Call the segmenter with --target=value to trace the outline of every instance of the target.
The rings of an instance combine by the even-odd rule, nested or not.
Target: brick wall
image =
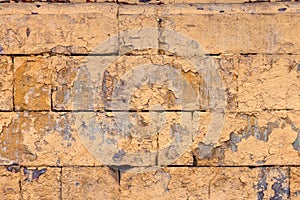
[[[33,1],[20,2],[0,0],[0,62],[0,199],[216,199],[300,199],[300,38],[300,4],[296,2],[270,2],[235,0],[202,0],[142,1],[130,0],[86,2],[82,0],[41,2]],[[127,84],[137,86],[125,90],[131,95],[126,108],[112,106],[115,100],[122,102],[123,90],[115,95],[114,90]],[[168,75],[176,82],[171,70],[165,70],[164,66],[171,66],[188,85],[183,90],[170,86]],[[132,122],[120,125],[119,113],[127,113]],[[204,67],[197,71],[192,62],[200,59]],[[147,73],[155,77],[141,84]],[[111,157],[111,146],[120,150]],[[135,67],[141,64],[145,66],[134,72]],[[189,107],[189,103],[195,101],[198,105]],[[173,140],[177,141],[174,148],[170,148]],[[196,55],[201,46],[200,58]],[[105,143],[103,150],[98,146]],[[222,105],[213,104],[222,101]],[[160,78],[162,82],[154,82]],[[101,133],[105,140],[100,138]]]

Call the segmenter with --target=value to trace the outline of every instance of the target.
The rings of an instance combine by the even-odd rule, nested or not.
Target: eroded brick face
[[[1,56],[0,59],[0,68],[1,72],[0,85],[0,93],[1,97],[0,104],[0,109],[3,111],[12,111],[13,107],[13,68],[12,59],[11,57]]]
[[[228,200],[247,199],[270,200],[300,199],[300,97],[299,14],[300,6],[298,2],[263,2],[236,0],[148,0],[88,1],[84,0],[48,1],[21,1],[28,4],[1,1],[0,17],[0,122],[0,199],[167,199]]]
[[[111,169],[107,167],[67,167],[63,168],[62,175],[62,186],[63,190],[62,197],[64,199],[92,199],[96,198],[107,199],[119,199],[119,186],[118,179],[119,181],[118,172]]]
[[[50,79],[51,75],[48,67],[48,63],[42,61],[42,58],[38,57],[33,59],[29,57],[27,58],[15,58],[15,92],[14,98],[15,102],[15,106],[16,110],[50,110],[51,103],[50,102],[50,96],[51,92],[50,83]]]
[[[0,187],[1,192],[0,194],[2,199],[21,199],[21,193],[19,185],[20,177],[20,173],[19,169],[13,170],[15,169],[10,170],[6,170],[8,169],[4,166],[1,166],[1,174],[0,178],[1,180]]]

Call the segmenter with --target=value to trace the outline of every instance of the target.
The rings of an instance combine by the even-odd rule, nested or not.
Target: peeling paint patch
[[[259,175],[259,178],[257,186],[257,198],[258,200],[262,200],[267,198],[271,200],[280,200],[289,199],[290,195],[289,181],[288,170],[287,168],[273,167],[269,168],[268,166],[267,168],[263,167]]]
[[[198,158],[203,159],[211,160],[216,158],[218,161],[218,165],[222,165],[222,161],[224,158],[224,147],[226,146],[213,147],[213,145],[207,145],[201,142],[200,142],[196,151],[197,152],[195,152]]]
[[[23,144],[23,136],[20,130],[20,124],[24,123],[25,122],[20,119],[13,119],[9,124],[9,125],[2,127],[2,132],[0,132],[0,162],[5,164],[11,164],[16,163],[18,162],[25,151],[26,148]]]
[[[16,173],[20,172],[20,166],[18,165],[8,165],[10,166],[6,166],[7,171],[14,172],[12,173]]]
[[[294,153],[292,154],[296,158],[300,150],[300,130],[296,124],[297,122],[292,115],[287,115],[280,113],[278,117],[267,115],[267,119],[263,116],[259,117],[253,114],[250,115],[237,113],[233,115],[233,118],[228,119],[236,119],[239,124],[239,128],[228,130],[229,138],[226,140],[222,140],[217,146],[209,145],[199,142],[197,147],[194,150],[197,160],[197,165],[202,165],[206,164],[213,165],[218,165],[229,164],[239,165],[239,162],[245,162],[243,160],[249,164],[260,165],[280,162],[284,164],[288,158],[282,156],[290,156],[282,148],[288,148],[287,151]],[[257,148],[247,150],[244,145],[256,144],[257,143],[261,149],[261,151]],[[281,135],[277,132],[283,132],[289,134],[286,140],[284,134]],[[275,157],[280,155],[281,157],[276,162]],[[296,140],[292,140],[294,136]],[[240,148],[241,152],[238,152]],[[227,133],[222,133],[226,135]]]
[[[72,119],[65,114],[64,114],[60,116],[59,120],[56,120],[56,122],[54,128],[56,131],[60,133],[63,138],[67,143],[67,146],[72,146],[72,142],[76,142],[76,140],[74,136],[72,134],[74,131],[71,125],[72,123]]]
[[[41,170],[37,169],[27,169],[25,166],[23,170],[24,175],[26,175],[25,181],[30,182],[35,181],[33,180],[38,180],[41,175],[46,173],[47,171],[47,169],[45,168],[39,169]]]
[[[297,132],[298,134],[293,145],[294,149],[298,151],[300,150],[300,129],[295,126],[294,124],[288,117],[284,118],[278,118],[277,120],[273,122],[269,122],[264,126],[260,126],[256,117],[254,116],[247,116],[247,126],[239,131],[237,132],[232,132],[230,135],[230,142],[229,140],[231,150],[235,152],[239,149],[237,144],[243,140],[243,139],[246,140],[251,136],[255,137],[256,139],[261,141],[268,142],[268,138],[274,129],[277,129],[282,128],[289,124],[293,131]]]
[[[257,199],[259,200],[263,200],[265,195],[264,193],[267,189],[268,188],[267,177],[266,170],[263,168],[262,169],[260,175],[259,173],[260,178],[257,186],[258,193],[257,191]]]
[[[209,145],[203,144],[205,143],[200,142],[198,145],[197,155],[202,159],[205,158],[211,158],[213,154],[213,144]]]

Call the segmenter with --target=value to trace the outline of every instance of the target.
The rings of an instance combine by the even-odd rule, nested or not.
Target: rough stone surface
[[[252,1],[238,0],[64,0],[24,0],[18,1],[0,0],[0,199],[159,199],[235,200],[240,199],[277,200],[300,199],[299,162],[300,140],[300,78],[299,2]]]

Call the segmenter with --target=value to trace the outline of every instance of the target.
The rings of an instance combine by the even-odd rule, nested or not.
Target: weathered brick
[[[160,165],[193,165],[192,148],[197,146],[198,142],[203,141],[205,134],[207,124],[204,124],[199,133],[201,136],[197,135],[198,130],[197,125],[202,123],[207,117],[210,113],[205,113],[199,117],[191,117],[192,113],[175,113],[171,112],[161,113],[129,113],[128,118],[122,112],[105,113],[96,115],[92,113],[74,113],[76,123],[76,127],[72,124],[68,126],[68,118],[62,114],[58,115],[63,119],[58,119],[55,125],[55,129],[60,135],[59,140],[62,135],[67,144],[62,143],[62,147],[67,146],[68,151],[60,150],[60,146],[57,147],[57,140],[52,141],[50,136],[42,136],[47,142],[40,142],[41,138],[30,135],[26,137],[28,141],[26,145],[30,152],[38,158],[26,158],[24,162],[28,165],[32,165],[46,162],[55,164],[56,159],[60,161],[57,165],[69,165],[81,163],[88,164],[93,164],[90,159],[89,153],[81,150],[81,142],[100,163],[114,165],[128,164],[133,166],[156,165],[156,161]],[[117,119],[125,120],[126,124],[121,124],[116,122]],[[85,160],[78,159],[80,155],[85,155]],[[57,152],[49,151],[54,145]],[[76,151],[72,149],[74,145],[76,146]],[[142,163],[138,160],[143,158]],[[111,153],[109,148],[113,148]],[[134,160],[132,156],[137,156]],[[106,149],[110,151],[105,153]],[[155,157],[158,152],[158,158]],[[42,157],[47,159],[38,159]],[[98,151],[101,146],[102,150]],[[157,130],[157,133],[152,131]]]
[[[0,199],[213,199],[299,199],[298,185],[300,140],[299,83],[300,60],[299,55],[299,3],[269,3],[239,4],[244,0],[167,0],[160,3],[176,5],[162,5],[157,1],[120,0],[120,4],[53,4],[43,3],[21,4],[1,4],[0,57],[0,112],[0,130],[0,165],[6,165],[0,168]],[[179,76],[188,82],[189,89],[170,84],[179,80],[171,69],[177,70]],[[208,66],[197,72],[192,65],[195,59]],[[216,97],[224,101],[222,105],[213,104]],[[178,36],[176,31],[186,36],[187,41]],[[218,88],[220,93],[211,93],[211,88]],[[137,6],[125,5],[121,3],[140,4]],[[215,62],[201,62],[208,58]],[[155,171],[153,166],[164,168]],[[69,0],[76,3],[84,0]],[[176,30],[168,32],[162,28]],[[147,74],[152,77],[143,79]],[[216,118],[215,111],[220,112]],[[195,41],[204,49],[199,48]]]
[[[264,113],[256,114],[228,113],[225,122],[223,131],[222,131],[215,148],[207,154],[201,152],[201,145],[207,133],[211,118],[209,113],[204,113],[198,122],[200,125],[198,134],[192,132],[194,139],[186,140],[176,150],[180,148],[186,150],[182,156],[176,154],[176,158],[173,163],[165,160],[168,156],[165,147],[170,146],[170,141],[175,140],[169,133],[168,125],[164,128],[160,129],[158,140],[159,147],[158,162],[163,165],[167,164],[184,165],[191,165],[193,161],[193,154],[190,148],[194,149],[194,153],[198,158],[198,165],[206,166],[209,165],[237,165],[282,165],[298,165],[299,140],[298,136],[299,128],[297,117],[299,113],[278,112],[270,113]],[[123,149],[124,153],[131,153],[135,152],[139,155],[148,154],[140,150],[145,149],[155,152],[156,147],[153,142],[157,140],[152,135],[141,140],[142,136],[137,135],[136,137],[123,137],[118,136],[115,138],[118,142],[119,148]],[[106,121],[112,119],[105,115],[98,116],[97,121],[102,122],[85,130],[91,132],[90,128],[94,128],[96,133],[82,137],[87,138],[91,136],[98,137],[97,130],[103,129]],[[90,141],[83,139],[85,146],[89,146],[90,151],[95,153],[98,140],[92,140]],[[113,122],[109,122],[105,127],[109,130],[115,130],[117,135],[120,131],[113,127]],[[181,119],[175,117],[175,114],[167,115],[167,119]],[[83,124],[88,127],[92,125],[88,121]],[[147,114],[143,114],[143,119],[147,121]],[[133,119],[141,114],[132,114]],[[144,128],[141,129],[137,127],[135,130],[148,130]],[[185,135],[179,130],[179,135]],[[123,155],[119,152],[118,158]],[[252,147],[255,143],[256,149]],[[93,155],[99,156],[97,153]],[[133,166],[137,164],[131,163]],[[152,165],[155,164],[153,160]],[[171,153],[173,156],[173,150]]]
[[[202,135],[206,133],[209,126],[210,120],[206,120],[207,124],[202,123],[204,128],[200,128],[203,132],[200,131],[199,137],[195,139],[194,147],[198,148],[194,149],[198,159],[198,165],[231,165],[239,166],[248,165],[298,165],[299,163],[299,112],[291,112],[284,111],[280,112],[241,113],[227,113],[223,129],[219,137],[218,142],[213,149],[201,143],[203,137]]]
[[[166,165],[171,164],[179,158],[187,163],[191,161],[190,157],[185,158],[186,155],[181,156],[191,144],[197,128],[197,121],[192,123],[192,113],[154,112],[122,112],[100,113],[96,114],[90,113],[76,113],[74,115],[76,119],[76,124],[83,143],[95,157],[97,160],[106,165],[112,165],[122,170],[122,166],[149,166]]]
[[[169,129],[163,128],[159,133],[159,138],[158,142],[159,146],[158,151],[158,164],[162,166],[169,165],[194,165],[193,150],[194,146],[197,140],[194,140],[199,138],[203,139],[204,133],[201,132],[203,120],[205,120],[209,114],[205,112],[195,112],[188,112],[180,113],[182,112],[172,113],[168,113],[167,118],[174,120],[175,125],[171,125]]]
[[[85,56],[87,57],[79,56],[54,56],[47,58],[52,64],[52,95],[53,109],[62,111],[63,110],[104,110],[106,103],[103,97],[106,91],[112,90],[113,85],[108,85],[109,83],[106,78],[105,68],[115,64],[114,63],[115,57],[111,56]]]
[[[299,180],[300,173],[300,169],[297,167],[291,167],[290,170],[290,186],[291,200],[299,200],[300,198],[300,178]]]
[[[60,199],[60,189],[61,173],[61,169],[59,168],[42,167],[36,168],[25,168],[27,167],[23,168],[22,169],[21,183],[22,187],[22,198],[25,199],[44,199],[42,200],[51,199]]]
[[[72,116],[70,113],[59,113],[33,112],[29,113],[27,112],[17,113],[17,118],[14,123],[18,126],[20,124],[18,131],[22,139],[19,145],[22,152],[18,155],[21,160],[21,164],[27,166],[35,166],[48,165],[52,166],[87,165],[91,166],[95,163],[93,158],[83,145],[78,134],[74,128]]]
[[[94,165],[94,160],[82,145],[78,137],[72,128],[72,120],[70,115],[65,113],[53,114],[55,113],[35,113],[21,112],[19,113],[1,113],[0,145],[1,149],[0,154],[1,165],[10,165],[16,163],[21,163],[27,166],[46,165],[72,165],[76,164],[87,165]]]
[[[299,52],[299,40],[296,36],[299,31],[300,27],[296,18],[295,7],[292,8],[292,15],[289,11],[278,14],[278,9],[284,5],[280,4],[260,4],[241,9],[237,8],[235,4],[233,7],[226,7],[213,5],[200,10],[198,5],[192,6],[184,5],[166,6],[163,10],[164,14],[162,20],[162,27],[168,29],[172,29],[184,35],[193,39],[199,43],[207,53],[213,54],[224,53],[295,53]],[[161,45],[167,46],[175,42],[172,39],[173,36],[166,31],[163,31],[160,38]],[[177,49],[183,52],[183,49]]]
[[[239,95],[238,90],[239,85],[235,84],[235,80],[238,79],[237,83],[245,84],[244,78],[249,74],[238,67],[244,65],[244,64],[250,56],[245,58],[242,56],[222,56],[219,58],[215,58],[217,67],[221,70],[221,75],[224,80],[226,86],[231,87],[235,93],[235,97]],[[73,78],[79,64],[81,62],[80,59],[57,56],[58,57],[52,57],[46,62],[52,63],[51,65],[56,62],[55,67],[56,73],[54,73],[54,86],[58,85],[59,87],[63,86],[72,87]],[[151,59],[144,56],[127,56],[118,60],[116,65],[109,66],[107,70],[111,73],[111,75],[118,78],[123,75],[126,71],[130,71],[133,67],[140,63],[152,63],[152,62],[160,64],[171,63],[175,65],[174,60],[170,59],[166,56],[161,56]],[[278,68],[283,68],[287,70],[291,70],[291,78],[287,78],[292,82],[285,87],[286,89],[290,85],[298,86],[296,81],[297,77],[297,56],[287,56],[283,59],[279,59],[278,64]],[[258,68],[264,71],[264,67],[270,65],[275,62],[271,59],[275,59],[274,56],[267,56],[266,58],[263,56],[253,56],[254,60],[250,59],[249,63],[259,63]],[[145,94],[146,89],[135,96],[137,101],[132,103],[134,109],[149,109],[148,105],[143,105],[139,108],[139,102]],[[192,154],[187,152],[185,156],[189,155],[189,156],[186,162],[192,162]],[[231,132],[226,132],[224,137],[228,139],[222,140],[225,142],[229,140],[228,138]],[[271,68],[271,72],[275,75],[282,71],[278,72],[275,69]],[[264,61],[265,58],[267,61],[260,63],[255,60],[260,60]],[[198,145],[202,140],[196,140],[196,145]],[[185,63],[181,64],[179,61],[178,64],[186,67]],[[161,101],[153,102],[156,104],[161,104]],[[70,78],[62,78],[70,74]],[[298,101],[293,101],[296,106]],[[274,89],[273,95],[277,95]],[[194,84],[197,85],[197,79],[196,79]],[[152,101],[146,99],[148,103]],[[272,110],[272,105],[268,107]],[[168,141],[161,140],[162,143]],[[292,148],[290,152],[295,152]],[[222,156],[224,152],[219,152]],[[288,159],[283,159],[283,162]],[[246,58],[246,61],[242,60]],[[164,59],[164,62],[160,61]],[[269,76],[265,77],[269,79]],[[84,100],[82,103],[86,103]],[[170,107],[174,109],[175,107]],[[254,77],[254,79],[258,76]],[[156,97],[160,95],[156,95]],[[270,80],[271,82],[271,75]]]
[[[155,20],[161,19],[163,27],[172,29],[196,40],[205,49],[207,53],[297,53],[299,44],[296,34],[299,30],[297,25],[298,21],[292,16],[298,15],[297,10],[297,5],[292,5],[288,7],[280,3],[271,3],[273,4],[247,5],[242,9],[233,4],[227,7],[220,5],[210,5],[204,6],[204,9],[198,9],[198,5],[192,6],[180,5],[160,7],[151,6],[148,10],[154,10],[157,14],[152,14],[151,20],[143,20],[149,25],[155,24]],[[112,5],[84,4],[79,6],[78,4],[72,5],[68,4],[60,5],[60,9],[55,9],[54,5],[43,5],[38,8],[33,5],[22,6],[18,11],[19,15],[7,15],[8,11],[1,11],[3,15],[3,25],[1,45],[6,53],[38,53],[42,52],[65,53],[86,53],[90,52],[99,44],[111,36],[117,34],[117,5]],[[117,52],[118,41],[110,41],[105,49],[97,49],[99,53],[106,53]],[[13,26],[7,27],[6,21],[18,21],[22,24]],[[120,13],[123,14],[136,15],[137,11],[133,12],[132,8]],[[162,34],[160,41],[167,42],[166,37],[171,36]],[[20,5],[12,5],[10,9],[15,9],[20,8]],[[285,13],[279,10],[283,7],[287,8]],[[63,10],[66,17],[58,15]],[[112,12],[102,13],[111,8]],[[52,14],[51,18],[43,16],[49,15]],[[73,28],[76,24],[79,28],[77,29]],[[70,24],[70,26],[65,27],[65,24]],[[135,22],[132,28],[136,27]],[[95,13],[95,9],[100,12]],[[63,9],[67,7],[68,11]],[[41,23],[34,23],[37,21]],[[97,30],[101,28],[102,31]]]
[[[290,173],[290,169],[285,167],[263,167],[261,168],[256,168],[259,172],[257,179],[258,179],[256,187],[255,187],[257,191],[257,198],[258,200],[269,199],[280,199],[285,200],[290,199]],[[240,177],[241,182],[243,182],[241,178]]]
[[[210,199],[252,199],[281,199],[285,200],[289,199],[290,194],[289,183],[289,170],[286,168],[274,167],[252,168],[254,169],[239,167],[235,168],[218,168],[213,171],[214,175],[212,179],[209,180],[210,186]]]
[[[62,199],[96,199],[94,198],[101,199],[119,199],[118,173],[107,167],[63,167],[62,170]]]
[[[286,110],[290,109],[299,110],[300,106],[300,78],[298,69],[298,65],[300,62],[300,55],[270,55],[266,56],[262,55],[256,55],[254,56],[241,56],[238,60],[238,76],[237,80],[238,84],[237,100],[238,110],[243,111],[251,111],[268,109],[272,110],[275,109],[282,109]]]
[[[17,117],[18,115],[14,113],[5,113],[1,112],[0,115],[0,148],[0,165],[9,165],[17,163],[19,163],[21,157],[25,149],[24,149],[22,145],[23,143],[23,138],[21,132],[22,127],[22,123]]]
[[[193,156],[195,156],[197,165],[200,166],[240,166],[281,165],[298,165],[299,149],[299,112],[294,112],[282,111],[280,112],[239,113],[226,113],[222,130],[219,132],[209,132],[209,128],[212,128],[215,119],[212,118],[212,113],[201,113],[198,117],[194,116],[193,119],[198,121],[199,126],[192,139],[185,148],[185,152],[181,157],[179,156],[170,164],[181,165],[193,165]],[[159,138],[159,152],[163,148],[164,144],[168,144],[170,137],[166,137],[163,132]],[[216,143],[212,146],[205,142],[210,137],[214,137]],[[223,123],[221,121],[217,123]]]
[[[0,25],[2,28],[0,32],[0,43],[3,49],[6,54],[28,54],[48,52],[55,54],[88,53],[92,51],[100,43],[117,33],[117,6],[113,4],[57,4],[39,3],[39,8],[34,4],[3,4],[3,9],[0,11],[1,19]],[[106,53],[117,52],[117,41],[111,41],[108,49],[98,49],[98,53]]]
[[[16,171],[12,169],[13,170],[8,170],[6,167],[2,166],[0,168],[0,197],[1,199],[14,200],[21,199],[20,191],[20,187],[19,183],[20,179],[20,174],[19,170]]]
[[[0,99],[0,110],[10,111],[13,110],[13,68],[12,59],[9,57],[4,56],[0,56],[0,71],[1,75],[0,80],[0,94],[1,98]],[[0,48],[0,55],[2,51],[0,46]]]
[[[52,64],[52,94],[53,110],[69,110],[82,109],[80,110],[89,109],[85,106],[88,106],[86,100],[83,100],[83,105],[79,107],[75,107],[73,103],[75,98],[74,93],[74,81],[76,80],[78,71],[83,64],[84,57],[78,57],[55,56],[47,58]],[[88,82],[84,83],[88,85]]]
[[[242,112],[249,112],[267,110],[299,110],[299,94],[300,88],[298,64],[300,63],[300,57],[297,55],[223,55],[214,57],[215,65],[218,68],[226,94],[227,100],[227,110]]]
[[[227,101],[226,109],[233,111],[255,111],[279,109],[292,109],[299,110],[299,95],[300,87],[298,65],[300,63],[298,55],[284,55],[280,56],[272,55],[256,55],[252,56],[222,55],[222,56],[210,58],[214,61],[214,66],[218,71],[220,75],[220,80],[226,95]],[[122,79],[124,73],[134,69],[141,63],[146,64],[155,64],[167,66],[172,66],[176,69],[181,68],[181,76],[194,88],[197,93],[199,109],[206,109],[211,102],[211,97],[207,94],[211,92],[208,88],[215,83],[206,83],[204,80],[211,77],[204,77],[210,75],[193,72],[194,66],[189,64],[186,60],[176,57],[174,58],[166,56],[144,57],[132,56],[120,59],[115,66],[113,65],[107,69],[108,74],[106,78],[111,78],[114,82],[118,82],[118,79]],[[148,100],[142,96],[148,96],[146,88],[143,90],[138,90],[132,91],[137,96],[132,98],[132,109],[150,109],[138,101],[144,101],[151,104],[152,100]],[[159,96],[152,88],[152,92],[158,99],[161,95],[163,99],[169,99],[165,97],[162,92]],[[175,106],[169,107],[170,110],[183,108],[186,105],[180,105],[177,107]],[[156,104],[164,104],[163,102],[156,101]],[[191,94],[182,94],[192,98]],[[277,83],[281,83],[279,87]],[[156,75],[152,74],[153,78]]]
[[[107,94],[108,102],[117,98],[121,100],[122,96],[118,95],[113,98],[113,95],[120,94],[132,95],[129,104],[129,108],[135,110],[192,110],[207,109],[209,103],[208,89],[204,79],[194,66],[187,61],[179,57],[165,56],[152,56],[126,56],[119,58],[115,65],[110,66],[106,69],[106,73],[103,79],[109,78],[114,82],[109,86],[115,89],[114,94]],[[126,90],[125,94],[121,89]],[[139,77],[135,76],[140,73]],[[123,84],[120,87],[120,82]],[[116,88],[119,88],[119,92]],[[109,108],[113,106],[108,106]]]
[[[164,168],[156,171],[137,174],[128,172],[124,173],[121,173],[121,199],[128,199],[188,199],[186,198],[195,199],[257,199],[261,192],[265,198],[280,197],[283,199],[287,199],[289,190],[288,185],[288,176],[287,169],[275,168],[257,168],[251,169],[246,167],[234,168],[197,168],[176,167],[172,168]]]
[[[14,60],[15,80],[14,85],[15,83],[15,92],[14,97],[15,106],[16,110],[51,110],[51,104],[51,70],[50,63],[45,59],[41,57],[16,57]]]
[[[209,92],[208,86],[199,72],[187,61],[179,57],[154,55],[144,56],[139,55],[135,56],[123,56],[114,60],[109,56],[92,56],[93,62],[103,64],[99,65],[95,64],[95,67],[84,69],[83,65],[94,65],[88,61],[89,57],[85,59],[82,57],[72,57],[58,56],[47,58],[52,64],[53,69],[52,82],[53,95],[52,96],[53,106],[55,110],[101,110],[105,109],[112,110],[190,110],[207,109],[210,97],[208,97]],[[143,76],[135,77],[135,74],[143,74]],[[93,79],[92,76],[100,78]],[[125,104],[122,99],[126,99]]]
[[[157,54],[159,46],[158,45],[159,29],[158,31],[159,22],[159,18],[158,11],[161,8],[153,5],[140,5],[138,9],[134,9],[130,6],[122,5],[119,9],[119,30],[120,34],[119,37],[119,47],[121,55],[126,54]]]
[[[126,173],[121,173],[121,180],[120,184],[121,190],[121,199],[170,199],[174,198],[181,199],[187,199],[188,197],[192,199],[208,199],[209,195],[209,184],[208,180],[213,176],[213,171],[208,168],[189,168],[179,168],[166,168],[155,171],[146,172],[137,174],[128,172]]]
[[[14,114],[8,113],[0,113],[1,120],[0,139],[0,165],[10,165],[16,163],[20,163],[26,166],[39,166],[43,165],[58,166],[67,166],[71,165],[92,166],[96,164],[93,156],[86,148],[83,144],[74,124],[74,120],[71,113],[35,112],[19,112]],[[96,165],[102,165],[98,161]]]

